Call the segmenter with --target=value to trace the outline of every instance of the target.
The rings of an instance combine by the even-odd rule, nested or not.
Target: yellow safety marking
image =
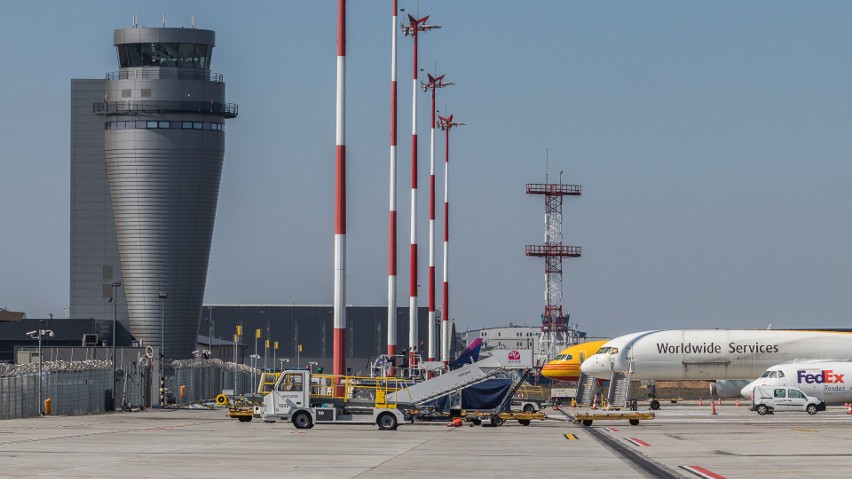
[[[793,431],[800,432],[816,432],[816,430],[810,429],[798,428],[794,428]]]
[[[569,434],[568,433],[564,434],[565,438],[569,440],[577,440],[577,436],[573,434]]]

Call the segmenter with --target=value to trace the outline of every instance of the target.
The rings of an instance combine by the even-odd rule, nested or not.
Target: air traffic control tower
[[[225,102],[225,86],[222,75],[210,71],[215,35],[214,31],[191,28],[128,28],[113,31],[121,70],[107,74],[104,84],[103,100],[93,103],[93,112],[103,117],[106,171],[114,218],[117,243],[131,335],[148,345],[163,346],[166,358],[186,358],[195,349],[205,287],[225,146],[224,120],[238,116],[237,105]]]

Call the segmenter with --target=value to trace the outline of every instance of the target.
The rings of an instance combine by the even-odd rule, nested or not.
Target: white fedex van
[[[752,398],[752,405],[750,410],[755,411],[761,415],[770,414],[776,411],[805,411],[809,414],[813,415],[820,411],[824,411],[826,408],[825,402],[818,398],[806,395],[801,389],[795,387],[779,386],[759,386],[754,388]]]

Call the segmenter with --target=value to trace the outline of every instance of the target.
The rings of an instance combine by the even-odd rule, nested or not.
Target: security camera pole
[[[38,339],[38,407],[39,415],[44,415],[42,396],[42,338],[45,334],[53,338],[54,334],[53,330],[40,329],[26,333],[30,337],[34,339]]]
[[[112,401],[112,410],[115,410],[116,398],[115,387],[116,389],[116,338],[117,316],[117,304],[118,300],[117,295],[117,288],[122,286],[122,283],[117,281],[111,283],[113,290],[112,300],[114,304],[114,315],[112,329],[112,395],[111,393]]]

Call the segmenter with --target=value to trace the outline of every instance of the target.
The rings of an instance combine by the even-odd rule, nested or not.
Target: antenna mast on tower
[[[525,250],[526,256],[545,257],[545,305],[539,342],[539,355],[536,366],[540,367],[553,359],[566,344],[578,342],[575,334],[569,338],[569,330],[567,326],[568,315],[563,315],[562,263],[564,257],[581,257],[581,250],[580,246],[566,246],[562,244],[562,213],[563,197],[567,195],[576,196],[581,195],[581,186],[563,184],[560,172],[560,183],[526,184],[526,194],[544,195],[545,201],[545,245],[526,245]]]

